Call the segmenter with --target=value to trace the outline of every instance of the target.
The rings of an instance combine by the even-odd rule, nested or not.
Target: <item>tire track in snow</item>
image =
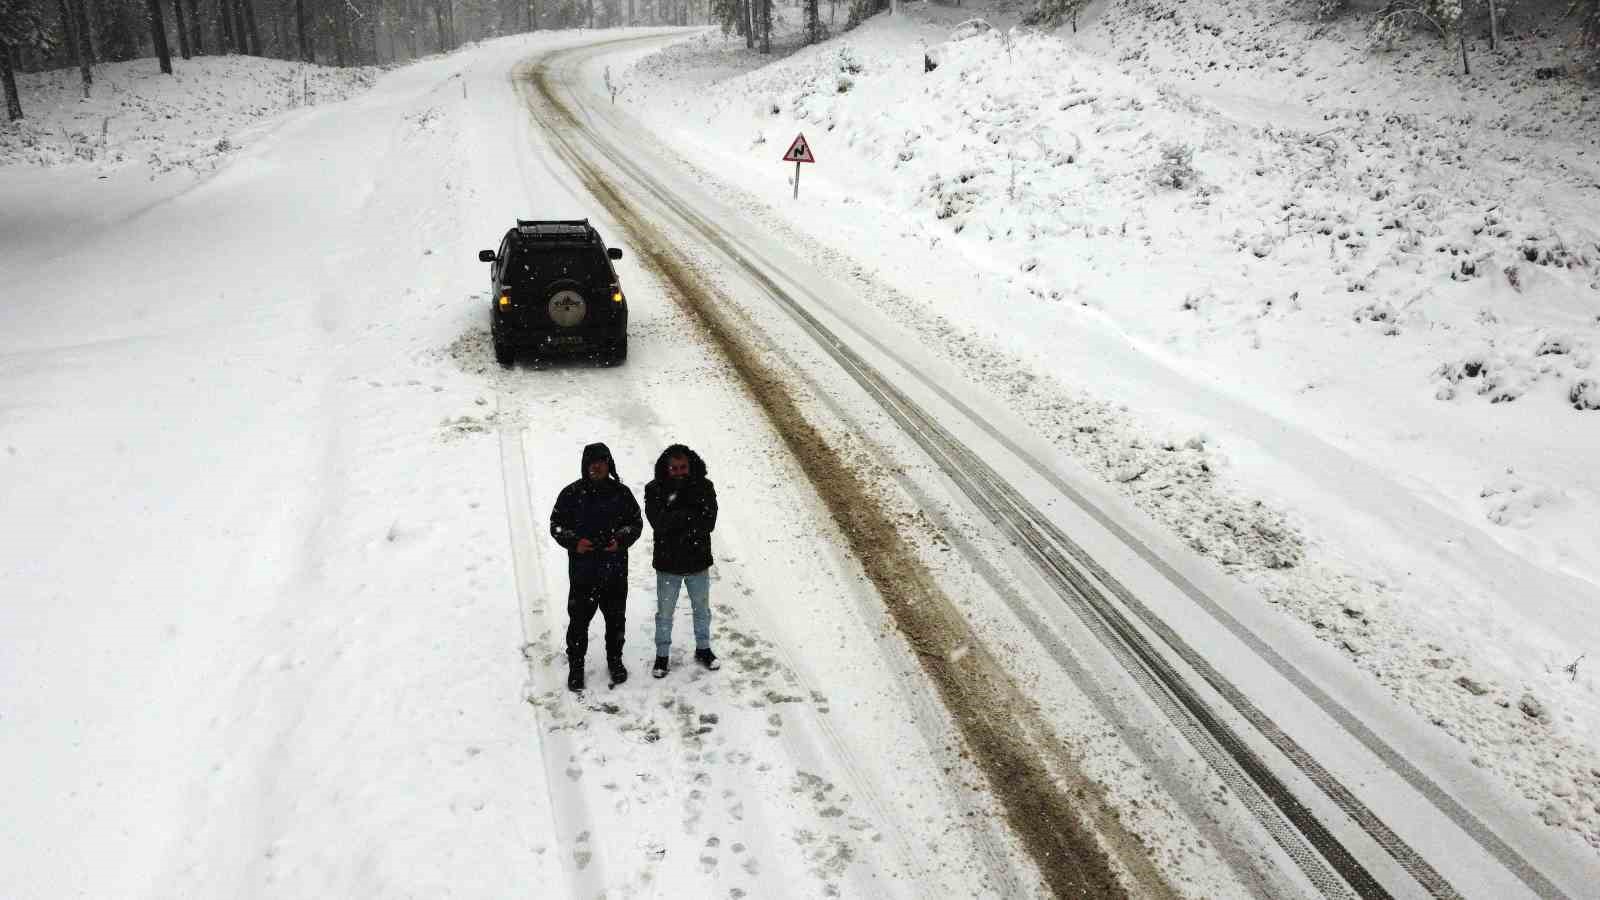
[[[595,195],[633,235],[635,243],[714,338],[772,420],[834,516],[858,559],[871,562],[866,570],[933,681],[1013,827],[1052,889],[1061,896],[1121,896],[1134,883],[1143,894],[1171,896],[1138,843],[1095,795],[1097,790],[1058,749],[1054,736],[933,581],[894,526],[886,520],[867,487],[799,411],[782,379],[767,369],[735,335],[736,327],[720,312],[695,298],[707,290],[671,246],[647,224],[571,142],[567,129],[581,129],[574,115],[558,100],[536,66],[533,81],[555,120],[549,123],[552,144]],[[1125,875],[1119,879],[1106,848],[1114,848]],[[612,154],[611,159],[627,171],[634,167]]]
[[[522,652],[529,668],[523,694],[533,712],[539,757],[544,766],[549,804],[563,869],[567,874],[567,896],[576,898],[603,895],[605,882],[603,861],[577,837],[593,833],[593,821],[582,793],[558,766],[573,755],[573,744],[562,731],[551,729],[541,720],[539,704],[533,701],[538,695],[538,672],[533,660],[534,636],[540,632],[540,619],[549,617],[547,595],[540,588],[543,567],[535,534],[530,485],[527,474],[521,424],[501,425],[497,431],[522,637]],[[497,411],[504,408],[497,393]]]

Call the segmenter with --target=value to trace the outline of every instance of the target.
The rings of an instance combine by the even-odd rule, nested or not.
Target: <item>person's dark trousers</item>
[[[566,639],[568,660],[579,661],[585,657],[588,643],[588,629],[597,610],[603,615],[605,622],[605,646],[608,660],[620,657],[625,635],[625,602],[627,591],[627,580],[619,578],[590,582],[575,582],[570,585],[568,607],[569,622]]]

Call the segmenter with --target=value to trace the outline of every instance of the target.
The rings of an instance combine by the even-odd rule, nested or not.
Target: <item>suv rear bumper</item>
[[[494,342],[511,347],[552,353],[573,352],[614,347],[626,337],[626,319],[604,325],[567,328],[528,326],[518,326],[497,317],[491,329]]]

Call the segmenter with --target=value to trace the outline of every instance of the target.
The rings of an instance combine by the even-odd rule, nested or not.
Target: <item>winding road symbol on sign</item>
[[[812,163],[816,161],[812,154],[810,146],[802,133],[797,136],[784,156],[782,161],[800,163]]]

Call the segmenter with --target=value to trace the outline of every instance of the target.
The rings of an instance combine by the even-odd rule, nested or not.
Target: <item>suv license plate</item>
[[[546,342],[550,344],[563,345],[576,345],[584,342],[584,337],[576,335],[554,335],[546,337]]]

